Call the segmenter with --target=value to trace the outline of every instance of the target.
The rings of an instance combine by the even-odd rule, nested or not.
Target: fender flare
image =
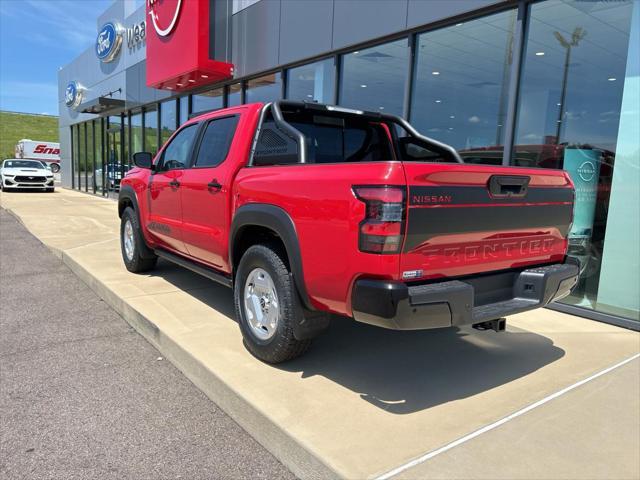
[[[132,203],[134,211],[138,219],[138,223],[141,229],[142,239],[148,250],[147,253],[142,252],[143,257],[148,258],[152,258],[153,249],[149,245],[145,234],[135,190],[130,185],[125,185],[120,188],[118,199],[118,217],[122,219],[122,215],[126,207],[124,207],[124,201],[128,200]]]
[[[294,222],[285,210],[277,206],[269,204],[253,203],[240,207],[234,215],[230,232],[229,251],[230,264],[234,265],[235,260],[233,251],[236,244],[236,238],[243,228],[249,226],[259,226],[267,228],[277,233],[284,245],[288,256],[294,283],[304,307],[309,310],[315,311],[308,294],[304,280],[302,257]]]
[[[138,220],[140,220],[139,209],[136,193],[132,187],[128,185],[125,185],[120,188],[118,199],[118,214],[120,219],[124,210],[123,205],[125,200],[129,200],[133,205],[135,211],[138,216]]]

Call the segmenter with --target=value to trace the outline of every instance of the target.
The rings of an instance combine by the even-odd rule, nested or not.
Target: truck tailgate
[[[406,233],[400,261],[400,274],[404,280],[413,280],[460,276],[563,261],[566,250],[567,236],[572,221],[574,192],[569,176],[564,171],[468,165],[434,164],[411,162],[403,162],[408,188]]]

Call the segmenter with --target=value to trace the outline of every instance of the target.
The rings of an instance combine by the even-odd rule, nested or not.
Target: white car
[[[0,187],[3,191],[21,189],[43,189],[49,192],[54,192],[54,175],[50,168],[40,161],[36,160],[12,159],[7,159],[2,162],[0,169]]]

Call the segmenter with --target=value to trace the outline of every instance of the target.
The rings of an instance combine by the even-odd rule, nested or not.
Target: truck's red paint
[[[262,104],[249,104],[206,114],[188,122],[192,124],[232,114],[239,114],[239,123],[226,160],[215,168],[191,168],[155,173],[148,169],[132,168],[122,182],[122,186],[130,185],[135,190],[144,237],[150,247],[161,247],[212,267],[224,273],[232,274],[229,256],[230,229],[235,212],[244,205],[254,203],[270,204],[282,208],[293,220],[304,268],[304,283],[314,308],[351,316],[351,293],[355,280],[362,277],[402,281],[404,272],[422,270],[422,274],[411,280],[462,276],[526,266],[562,262],[568,242],[556,226],[486,230],[462,234],[448,233],[432,237],[429,241],[410,248],[405,244],[401,253],[384,255],[361,252],[358,247],[359,227],[365,215],[365,204],[354,195],[353,187],[359,185],[400,185],[410,197],[412,187],[472,187],[485,189],[491,175],[521,175],[530,177],[529,189],[572,189],[570,178],[563,171],[454,164],[390,161],[326,164],[301,164],[247,167]],[[518,209],[523,204],[466,203],[438,195],[409,199],[404,228],[412,225],[419,209],[437,209],[441,212],[472,208]],[[206,186],[214,180],[221,187],[212,190]],[[179,188],[171,188],[171,181],[181,182]],[[535,206],[546,204],[538,201]]]

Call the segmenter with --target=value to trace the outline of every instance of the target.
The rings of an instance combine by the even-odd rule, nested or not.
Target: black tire
[[[55,163],[51,163],[50,166],[53,173],[58,173],[60,171],[60,167],[59,164]]]
[[[55,190],[55,187],[50,187],[46,188],[46,191],[51,193],[52,192],[56,191]]]
[[[154,268],[157,262],[157,257],[147,245],[143,238],[137,214],[131,207],[127,207],[122,214],[120,232],[120,236],[121,252],[124,263],[128,271],[135,273],[139,273],[148,271]],[[128,221],[131,224],[133,237],[133,251],[130,259],[125,249],[125,227]]]
[[[248,249],[242,257],[237,270],[234,287],[234,299],[236,314],[246,348],[257,358],[267,363],[275,364],[291,360],[303,354],[310,346],[312,340],[296,340],[293,331],[294,322],[300,322],[303,312],[292,278],[279,250],[270,245],[254,245]],[[266,340],[260,339],[254,332],[248,321],[243,300],[245,284],[250,273],[256,268],[260,268],[266,271],[273,281],[278,299],[279,316],[275,332],[272,337]]]

